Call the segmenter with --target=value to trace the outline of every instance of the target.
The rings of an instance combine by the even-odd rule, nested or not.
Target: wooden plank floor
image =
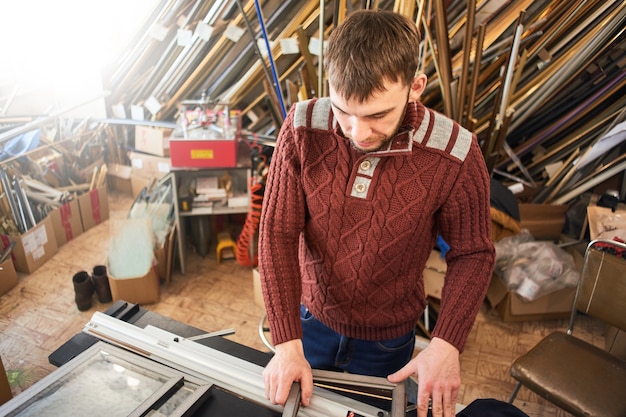
[[[91,271],[93,266],[104,263],[108,252],[111,223],[127,216],[132,200],[127,196],[109,193],[110,219],[84,233],[61,247],[56,255],[31,275],[20,274],[19,285],[0,298],[0,356],[8,373],[13,377],[12,392],[16,395],[55,369],[48,361],[47,356],[68,339],[79,332],[95,311],[104,311],[110,304],[100,304],[95,297],[91,310],[82,313],[76,308],[71,277],[80,270]],[[257,349],[267,351],[258,334],[258,325],[263,313],[263,308],[255,304],[251,270],[229,259],[217,265],[214,250],[204,259],[189,251],[186,275],[181,275],[176,268],[170,283],[161,285],[160,302],[144,307],[150,310],[208,331],[234,328],[236,333],[227,338]],[[483,305],[461,358],[462,382],[458,403],[467,404],[478,398],[492,398],[507,400],[514,387],[513,379],[509,375],[509,367],[514,358],[528,349],[551,331],[566,327],[566,320],[531,321],[519,323],[503,323],[494,311]],[[571,416],[523,388],[514,403],[531,417],[560,417]],[[603,347],[605,328],[585,317],[577,331],[587,339]]]

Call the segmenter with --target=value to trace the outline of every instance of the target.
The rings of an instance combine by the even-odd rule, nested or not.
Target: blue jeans
[[[355,374],[381,377],[385,377],[395,372],[404,366],[411,358],[414,349],[415,339],[415,334],[414,330],[403,336],[389,340],[371,341],[346,337],[334,331],[315,318],[305,307],[301,305],[301,319],[303,330],[303,343],[305,356],[312,368],[316,369],[338,371],[344,371]]]

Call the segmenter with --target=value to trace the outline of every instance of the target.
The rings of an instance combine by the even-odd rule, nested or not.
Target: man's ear
[[[409,97],[409,101],[412,102],[418,101],[426,87],[427,83],[427,76],[422,73],[415,75],[410,90]]]

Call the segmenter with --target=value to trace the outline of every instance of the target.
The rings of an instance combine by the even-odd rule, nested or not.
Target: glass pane
[[[68,374],[61,378],[39,394],[23,409],[15,415],[20,417],[41,416],[45,415],[103,417],[126,416],[171,378],[147,369],[139,367],[103,351],[102,350]]]

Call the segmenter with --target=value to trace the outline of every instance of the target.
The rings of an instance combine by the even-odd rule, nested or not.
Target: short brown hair
[[[410,87],[418,67],[420,37],[415,24],[405,16],[389,11],[358,10],[352,13],[330,35],[324,62],[329,81],[337,92],[346,99],[355,99],[361,102],[366,101],[373,93],[384,90],[384,81],[396,82],[400,81]]]

